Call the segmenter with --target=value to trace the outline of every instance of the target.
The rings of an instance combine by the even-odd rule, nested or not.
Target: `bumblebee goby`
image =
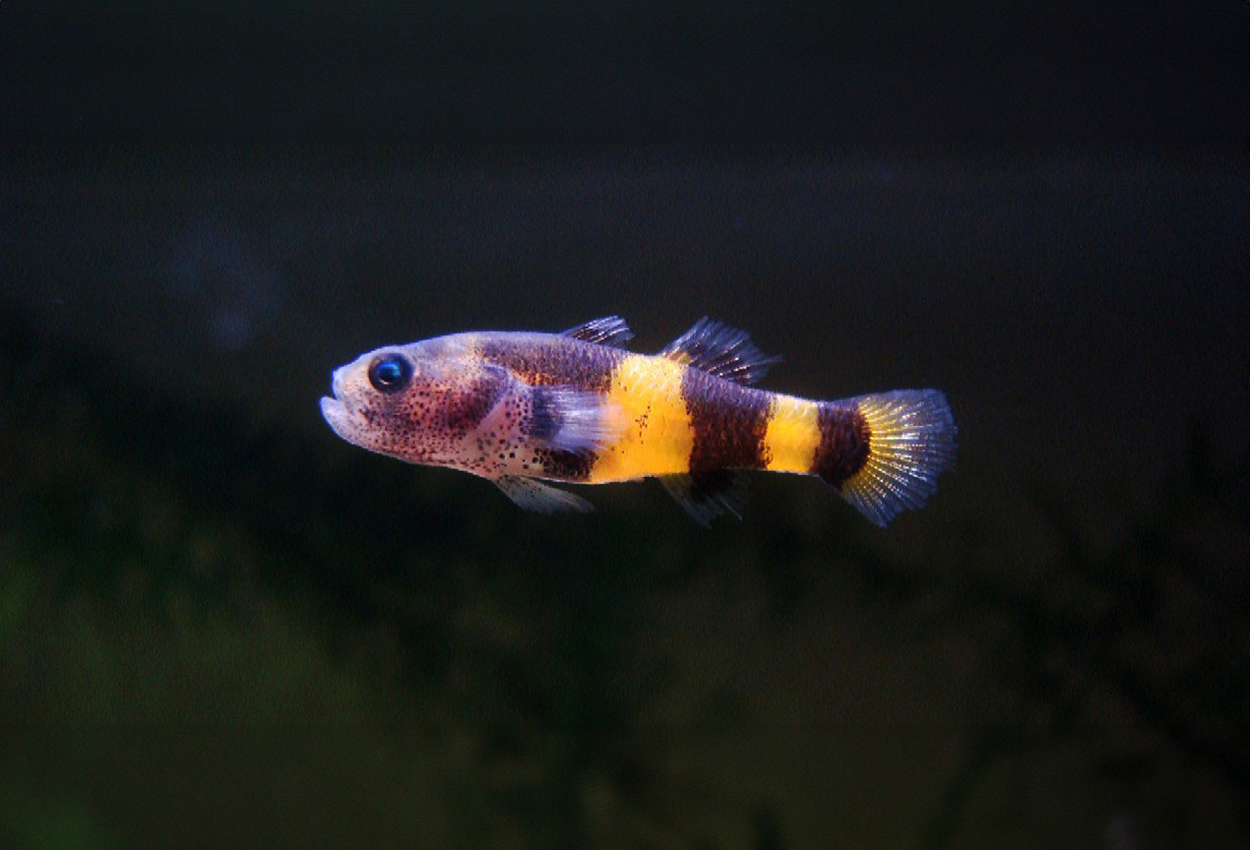
[[[654,477],[702,524],[721,513],[739,514],[740,474],[749,469],[820,476],[874,523],[884,525],[903,510],[920,507],[935,490],[937,478],[953,461],[957,429],[943,393],[932,389],[895,391],[820,402],[752,387],[778,359],[761,354],[745,332],[703,319],[656,355],[635,354],[622,347],[632,336],[624,320],[612,315],[559,333],[487,332],[460,333],[372,351],[333,372],[331,397],[321,399],[321,410],[330,427],[350,444],[413,463],[456,468],[494,481],[515,503],[532,510],[590,510],[587,500],[543,481],[600,484]]]

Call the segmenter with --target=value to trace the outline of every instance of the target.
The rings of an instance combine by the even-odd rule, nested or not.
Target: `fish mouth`
[[[324,417],[329,420],[346,416],[347,412],[345,404],[339,398],[323,396],[320,400],[320,408]]]
[[[323,417],[334,432],[343,438],[351,441],[349,435],[355,430],[352,426],[352,414],[348,407],[341,398],[340,394],[341,386],[341,370],[336,370],[332,377],[332,396],[323,396],[320,400],[320,407]]]
[[[329,397],[321,397],[320,402],[320,407],[323,417],[334,432],[345,439],[350,431],[350,414],[345,404],[340,399]]]

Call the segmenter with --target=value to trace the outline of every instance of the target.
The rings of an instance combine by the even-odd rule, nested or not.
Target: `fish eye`
[[[398,354],[388,354],[375,359],[369,367],[368,372],[369,381],[374,388],[383,393],[394,393],[403,389],[411,379],[413,372],[412,364],[404,357]]]

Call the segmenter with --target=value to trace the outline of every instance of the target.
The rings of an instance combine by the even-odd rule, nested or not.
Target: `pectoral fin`
[[[536,444],[553,450],[577,453],[598,451],[619,439],[622,428],[620,417],[611,414],[616,409],[607,403],[601,393],[576,390],[568,387],[536,387],[532,389],[530,418],[526,435]]]

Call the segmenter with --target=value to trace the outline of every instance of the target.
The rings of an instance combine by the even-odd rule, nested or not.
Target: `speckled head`
[[[513,381],[506,369],[486,363],[476,356],[467,341],[449,337],[377,349],[334,371],[332,379],[333,397],[321,398],[321,410],[329,426],[343,439],[362,448],[415,463],[458,466],[479,423],[488,415]]]

